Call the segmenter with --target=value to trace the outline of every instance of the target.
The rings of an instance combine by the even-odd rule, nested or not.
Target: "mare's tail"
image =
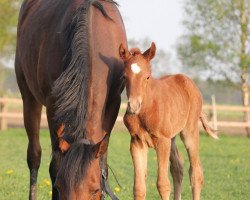
[[[216,131],[217,130],[215,130],[209,126],[209,124],[205,113],[203,112],[201,112],[200,119],[202,123],[204,129],[208,135],[215,139],[219,139],[217,134]]]

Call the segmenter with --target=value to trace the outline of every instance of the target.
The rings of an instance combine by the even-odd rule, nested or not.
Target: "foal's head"
[[[139,114],[139,113],[141,109],[141,105],[144,98],[146,91],[146,87],[149,80],[150,82],[151,74],[150,60],[154,57],[156,49],[156,47],[154,43],[152,43],[150,48],[143,53],[141,53],[139,49],[134,48],[129,51],[121,44],[119,50],[120,56],[123,60],[125,65],[123,76],[126,82],[126,89],[128,100],[128,107],[127,111],[131,114]]]
[[[83,200],[87,199],[92,200],[100,200],[103,191],[102,184],[102,166],[101,156],[107,151],[108,143],[108,138],[106,135],[103,140],[97,144],[89,144],[85,142],[88,140],[83,140],[71,145],[62,162],[60,169],[58,173],[57,178],[55,185],[59,192],[60,196],[60,200],[69,200],[67,199],[76,200]]]

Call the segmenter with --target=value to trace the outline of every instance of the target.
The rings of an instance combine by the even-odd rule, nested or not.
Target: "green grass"
[[[237,137],[221,136],[219,142],[202,135],[201,137],[200,154],[204,170],[205,180],[205,185],[202,191],[202,199],[207,200],[212,200],[216,199],[221,200],[248,200],[250,196],[250,139],[243,137]],[[23,129],[11,129],[7,131],[0,132],[0,159],[0,200],[19,200],[28,199],[28,190],[29,174],[26,162],[26,152],[27,140],[26,135]],[[117,195],[122,200],[128,200],[132,199],[133,176],[133,171],[132,162],[129,151],[129,144],[130,138],[128,133],[124,131],[117,131],[112,133],[109,149],[109,164],[114,171],[122,186],[121,190]],[[39,171],[38,186],[38,200],[45,200],[50,199],[50,186],[48,169],[50,158],[50,141],[48,131],[42,130],[40,138],[43,150],[42,163]],[[149,154],[148,165],[147,194],[147,199],[154,200],[159,198],[155,184],[157,171],[156,158],[154,151],[150,150]],[[185,163],[185,169],[182,196],[182,200],[191,199],[191,192],[189,184],[188,172],[189,164],[183,145],[179,139],[177,142],[182,155],[184,155]],[[111,173],[109,179],[113,190],[117,185]],[[8,170],[13,170],[13,174],[7,174]]]

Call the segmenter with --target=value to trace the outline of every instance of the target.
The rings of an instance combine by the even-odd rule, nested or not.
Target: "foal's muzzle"
[[[129,100],[128,103],[127,109],[127,113],[132,114],[139,114],[139,113],[141,109],[141,100],[139,99],[135,99],[137,100]]]

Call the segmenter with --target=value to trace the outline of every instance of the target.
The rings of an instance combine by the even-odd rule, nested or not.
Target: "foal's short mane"
[[[71,23],[67,27],[65,31],[66,35],[65,41],[67,42],[67,52],[64,58],[64,70],[60,77],[56,80],[52,89],[52,95],[55,100],[55,107],[56,111],[55,115],[56,129],[62,124],[65,125],[63,137],[65,139],[72,144],[64,159],[59,171],[60,177],[64,182],[64,187],[68,194],[79,184],[83,177],[87,164],[92,157],[90,149],[90,146],[80,142],[85,136],[86,123],[87,119],[88,99],[88,86],[90,73],[91,69],[90,56],[89,31],[89,19],[88,15],[90,6],[92,5],[98,9],[106,19],[111,19],[108,15],[100,1],[96,0],[85,0],[74,13]],[[102,0],[116,5],[118,4],[112,0]]]
[[[132,48],[130,51],[131,54],[133,55],[137,55],[141,54],[141,52],[139,48]]]

